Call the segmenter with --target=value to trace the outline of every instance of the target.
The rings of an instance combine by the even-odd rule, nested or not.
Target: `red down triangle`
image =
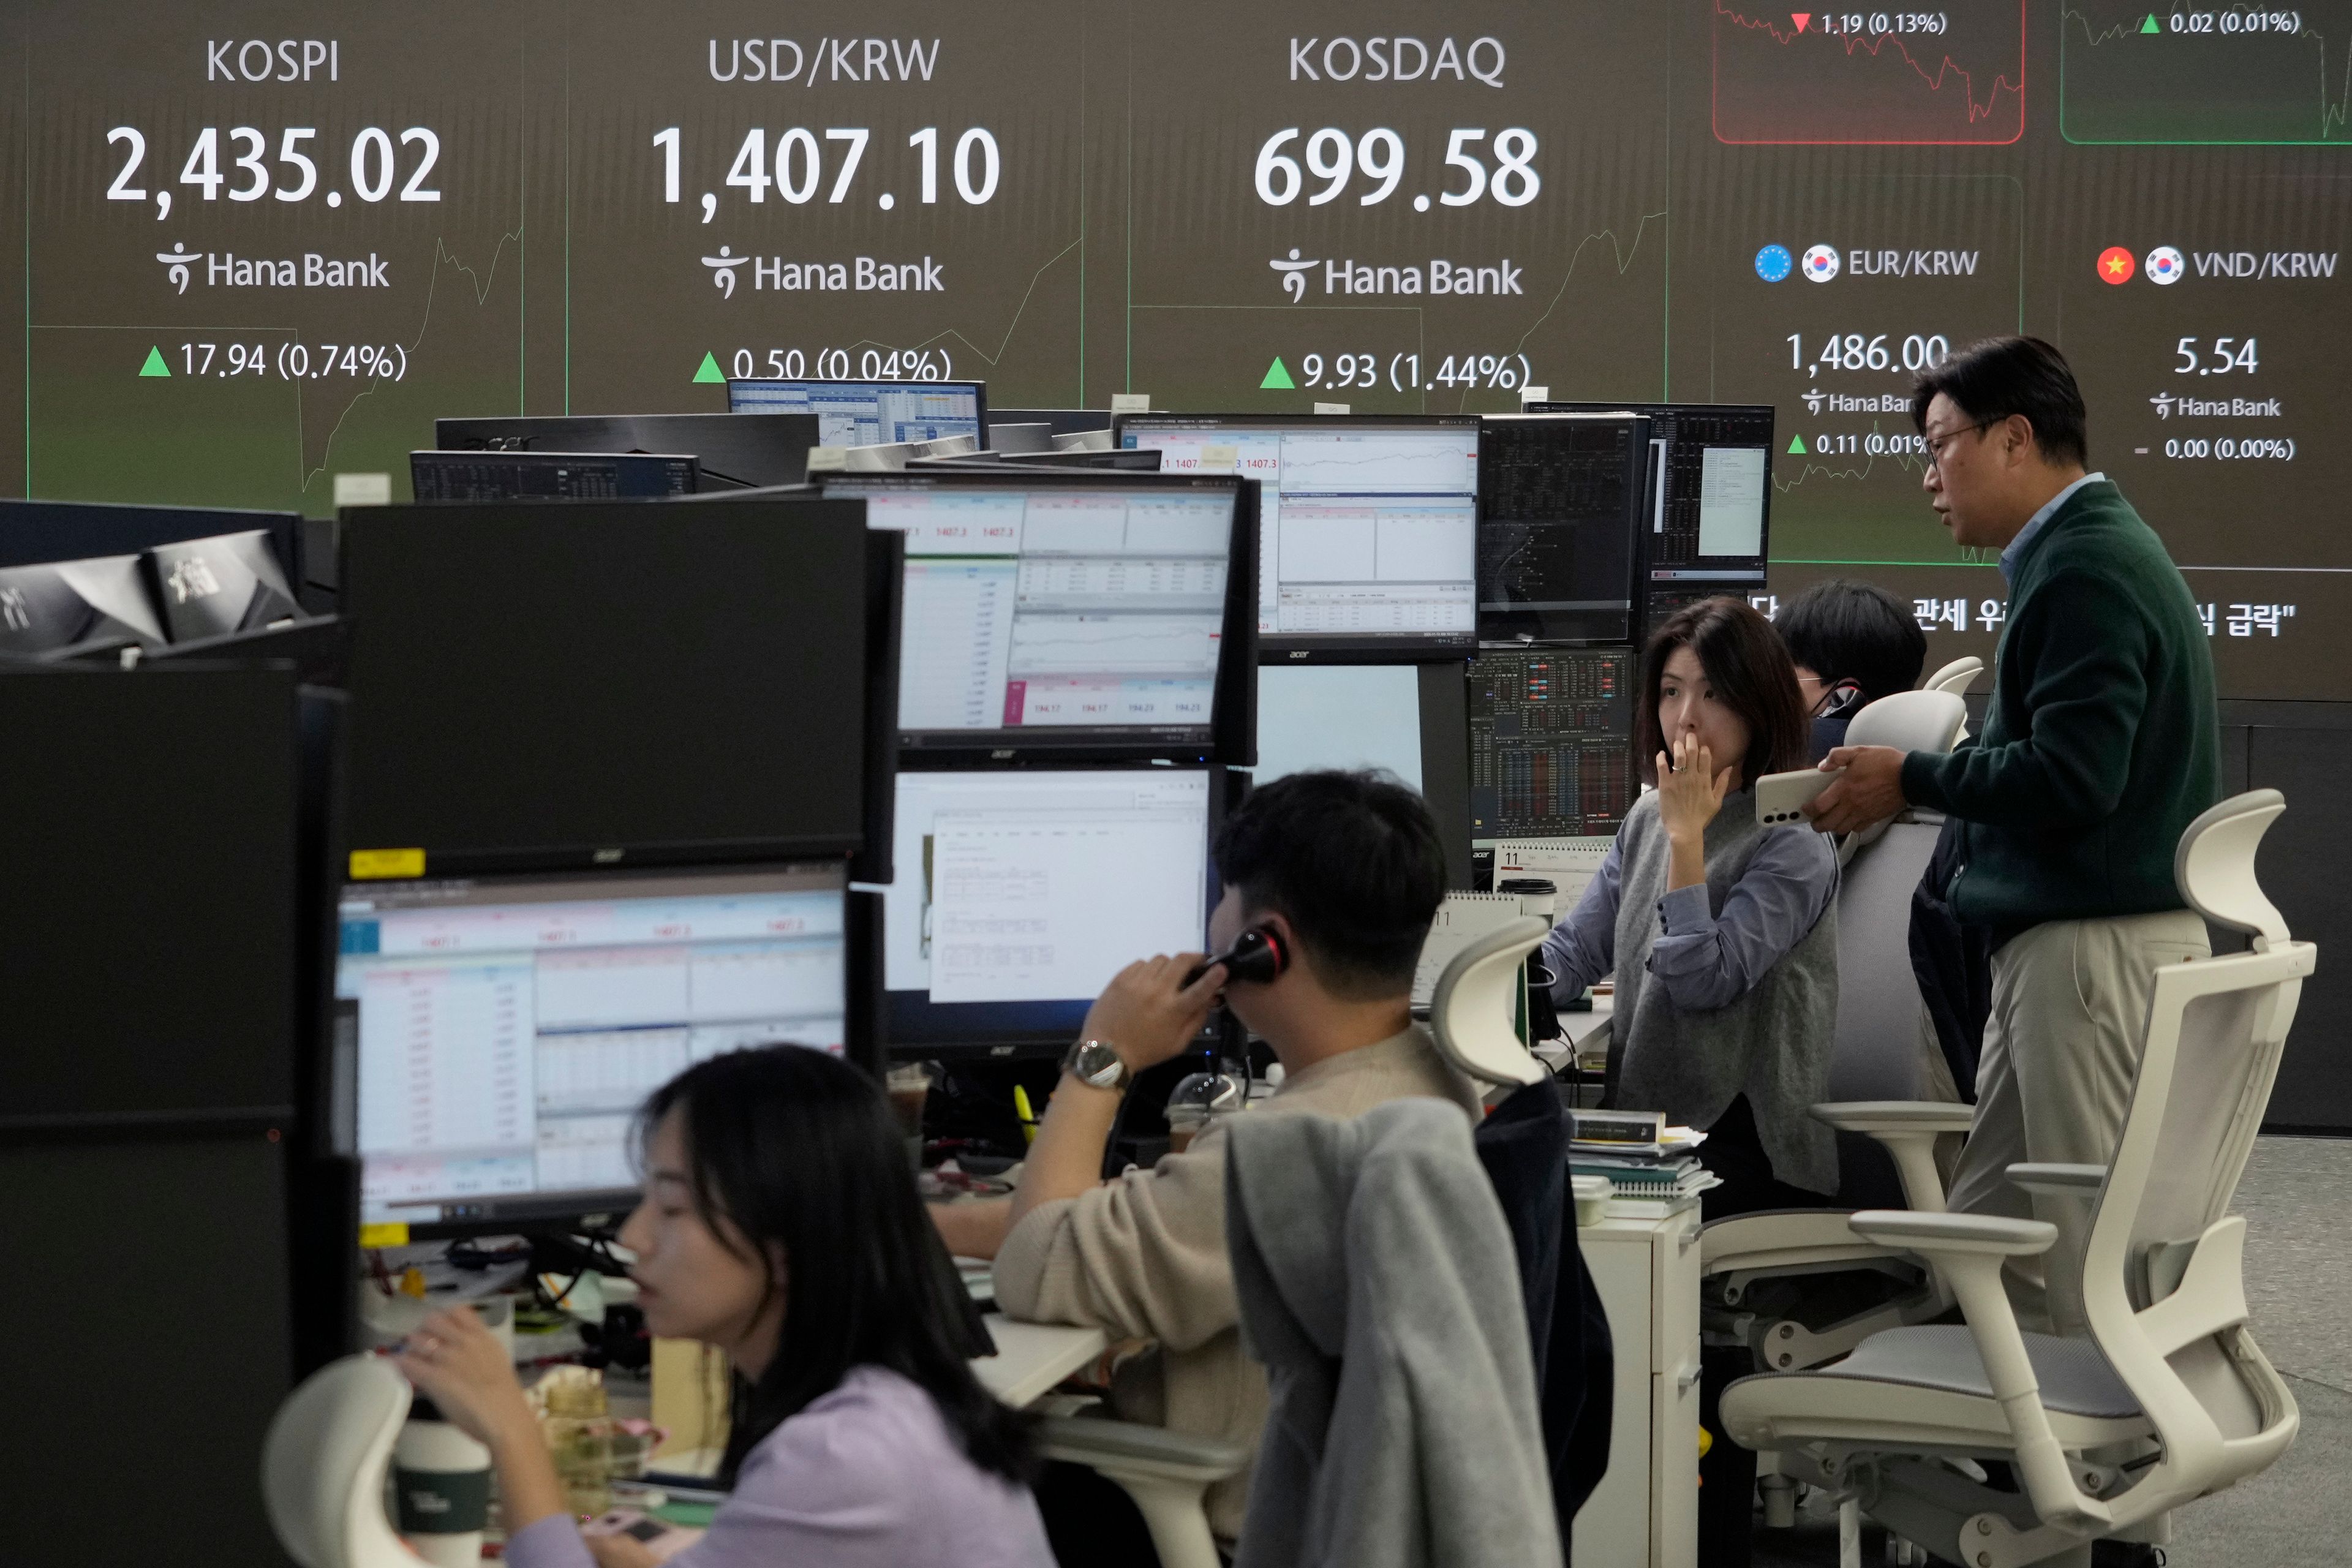
[[[1798,32],[1801,33],[1806,29],[1812,13],[1790,13],[1792,20]]]

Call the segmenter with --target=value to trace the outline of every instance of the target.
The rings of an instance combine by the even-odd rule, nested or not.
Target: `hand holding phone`
[[[1809,768],[1766,775],[1757,781],[1755,806],[1758,822],[1767,826],[1801,823],[1811,825],[1802,809],[1844,774],[1843,768],[1829,771]]]

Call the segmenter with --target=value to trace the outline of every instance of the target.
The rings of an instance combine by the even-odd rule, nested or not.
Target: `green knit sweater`
[[[1996,653],[1994,690],[1981,735],[1951,754],[1910,752],[1900,775],[1906,799],[1963,819],[1967,853],[1949,900],[1962,921],[1992,927],[2001,939],[2045,921],[2126,915],[2183,908],[2172,869],[2183,829],[2219,798],[2219,731],[2209,637],[2186,584],[2158,539],[2111,483],[2101,480],[2081,488],[2032,540],[2015,569],[2004,628]]]

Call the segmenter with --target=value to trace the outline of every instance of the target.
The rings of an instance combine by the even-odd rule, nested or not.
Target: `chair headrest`
[[[1454,1068],[1482,1083],[1523,1085],[1541,1081],[1549,1073],[1517,1036],[1514,1020],[1518,979],[1526,955],[1540,944],[1551,929],[1549,920],[1525,915],[1511,919],[1468,944],[1452,958],[1435,985],[1430,1011],[1431,1034],[1440,1052]]]
[[[359,1353],[335,1361],[307,1378],[278,1408],[267,1435],[262,1461],[263,1492],[272,1528],[289,1555],[308,1568],[340,1568],[390,1561],[389,1551],[399,1545],[381,1506],[386,1469],[413,1398],[408,1382],[386,1359]]]
[[[2210,921],[2252,934],[2258,952],[2291,936],[2283,916],[2260,888],[2255,872],[2256,851],[2270,825],[2284,811],[2284,795],[2273,788],[2244,793],[2218,804],[2196,818],[2182,834],[2175,857],[2175,881],[2184,900]]]
[[[1974,656],[1964,656],[1940,668],[1921,683],[1920,690],[1948,692],[1963,696],[1984,668],[1982,659]]]
[[[1845,744],[1889,746],[1906,751],[1949,752],[1966,716],[1966,701],[1953,692],[1935,689],[1894,693],[1867,704],[1857,712],[1846,731]]]

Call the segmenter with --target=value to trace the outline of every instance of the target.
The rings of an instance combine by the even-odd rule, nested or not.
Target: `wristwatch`
[[[1133,1075],[1110,1042],[1090,1038],[1075,1043],[1062,1063],[1064,1071],[1095,1088],[1123,1093],[1130,1085]]]

